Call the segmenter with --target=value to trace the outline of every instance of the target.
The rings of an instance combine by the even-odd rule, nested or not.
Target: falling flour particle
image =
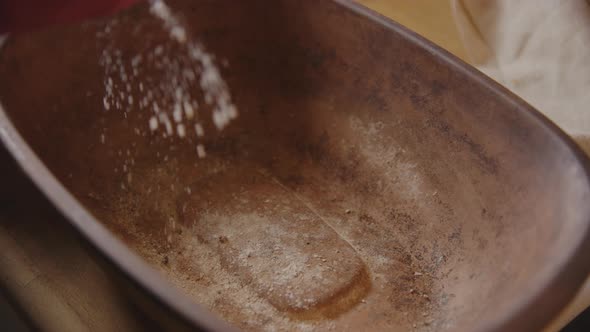
[[[167,114],[165,113],[159,113],[159,117],[160,123],[164,125],[168,136],[172,135],[172,125],[170,120]]]
[[[195,131],[197,136],[199,137],[203,137],[204,135],[204,130],[201,124],[197,123],[196,125],[195,123]]]
[[[172,37],[178,41],[181,42],[185,42],[186,40],[186,31],[183,29],[177,26],[171,28],[170,33],[171,37]]]
[[[182,121],[182,112],[181,105],[177,103],[174,106],[173,117],[175,122],[177,122],[177,123]]]
[[[198,144],[197,147],[197,154],[199,158],[205,158],[206,156],[206,154],[204,146],[202,144]]]
[[[186,133],[185,128],[183,124],[178,124],[177,127],[177,132],[178,136],[182,138],[185,137]]]
[[[187,118],[188,119],[192,119],[194,116],[194,110],[190,103],[189,102],[185,100],[183,103],[183,107],[185,114],[185,115]]]
[[[158,127],[158,120],[153,116],[152,116],[149,121],[149,126],[151,131],[155,131]]]
[[[176,87],[175,92],[176,101],[177,100],[183,99],[182,98],[183,93],[181,88],[180,87]]]

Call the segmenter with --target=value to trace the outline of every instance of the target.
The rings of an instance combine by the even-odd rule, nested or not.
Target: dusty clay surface
[[[432,283],[433,275],[399,244],[399,230],[412,227],[412,216],[393,209],[387,219],[374,218],[357,198],[349,196],[350,188],[329,174],[311,167],[301,174],[275,176],[267,169],[248,163],[224,160],[211,155],[196,166],[186,158],[174,158],[161,167],[135,167],[132,183],[125,182],[125,190],[117,190],[118,200],[103,200],[96,193],[88,202],[110,227],[196,300],[238,327],[247,330],[355,330],[369,326],[376,330],[390,331],[401,327],[410,328],[419,320],[421,328],[428,328],[434,322],[435,306]],[[115,201],[113,205],[98,207],[97,201]],[[189,177],[195,181],[189,184],[183,183]]]

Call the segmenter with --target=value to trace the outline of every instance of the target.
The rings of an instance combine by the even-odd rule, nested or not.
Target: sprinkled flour
[[[206,156],[205,146],[199,140],[205,136],[204,117],[198,112],[203,109],[200,103],[204,103],[211,111],[211,120],[217,130],[221,130],[239,115],[237,109],[231,100],[231,96],[212,55],[208,53],[201,44],[190,39],[184,26],[163,0],[150,0],[150,13],[161,22],[163,27],[168,34],[171,42],[156,45],[133,57],[125,56],[116,45],[110,44],[103,48],[100,61],[105,73],[103,107],[105,111],[121,111],[126,119],[131,111],[138,110],[149,114],[145,119],[145,129],[135,128],[136,133],[143,136],[147,133],[160,135],[164,138],[175,137],[182,139],[189,138],[196,143],[195,152],[200,159]],[[101,36],[109,36],[117,26],[118,21],[114,19],[106,25]],[[153,71],[159,74],[157,78],[153,78]],[[103,134],[101,142],[106,142]]]

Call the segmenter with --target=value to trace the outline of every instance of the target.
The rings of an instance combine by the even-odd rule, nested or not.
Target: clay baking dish
[[[200,41],[217,57],[240,113],[239,118],[221,133],[212,127],[206,106],[199,110],[207,135],[201,139],[163,138],[150,132],[147,113],[134,103],[123,111],[103,109],[105,73],[100,60],[105,45],[115,45],[124,63],[161,41],[172,57],[180,51],[169,45],[144,3],[112,19],[8,37],[0,51],[0,137],[26,172],[94,248],[98,256],[162,328],[271,330],[502,331],[537,331],[554,318],[575,293],[588,273],[590,195],[587,158],[561,130],[517,97],[456,58],[395,23],[349,1],[297,1],[180,0],[170,2]],[[194,150],[197,143],[206,147],[207,157],[200,160]],[[140,101],[141,93],[133,87],[127,92]],[[105,40],[105,25],[114,30]]]

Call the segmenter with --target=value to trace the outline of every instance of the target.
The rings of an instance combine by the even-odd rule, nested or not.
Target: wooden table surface
[[[450,2],[449,0],[358,0],[358,2],[398,22],[432,41],[462,59],[466,61],[466,53],[453,20]]]

